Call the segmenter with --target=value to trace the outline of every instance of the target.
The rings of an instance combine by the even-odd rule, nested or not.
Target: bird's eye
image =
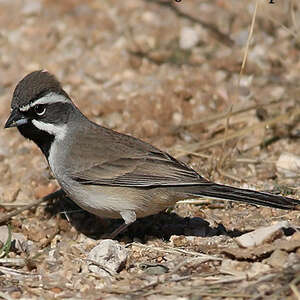
[[[45,114],[46,110],[46,106],[41,104],[37,104],[39,105],[35,105],[34,108],[34,112],[39,116],[41,116]]]

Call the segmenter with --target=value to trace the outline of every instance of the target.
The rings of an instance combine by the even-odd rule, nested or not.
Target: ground
[[[300,167],[299,159],[300,115],[299,85],[300,77],[299,3],[291,0],[270,2],[266,0],[249,1],[199,0],[143,0],[115,1],[1,0],[0,5],[0,119],[2,128],[9,115],[11,97],[16,84],[25,74],[38,69],[46,69],[55,74],[78,107],[93,121],[110,128],[145,140],[188,164],[205,177],[218,183],[279,193],[300,199],[299,181]],[[127,263],[113,276],[103,277],[88,270],[86,254],[101,241],[101,234],[111,232],[115,222],[100,220],[82,211],[65,198],[53,202],[44,203],[19,213],[8,221],[13,234],[21,234],[27,249],[9,247],[5,258],[0,258],[0,296],[4,299],[141,299],[300,299],[299,285],[300,267],[300,239],[297,229],[300,224],[298,212],[204,199],[180,203],[159,215],[139,220],[117,239],[128,251]],[[44,158],[35,145],[21,137],[16,129],[0,130],[0,218],[58,189]],[[244,248],[239,245],[236,238],[244,233],[275,224],[282,221],[289,221],[259,246]],[[254,25],[249,46],[246,50],[252,20]],[[243,69],[242,65],[245,54],[247,59]]]

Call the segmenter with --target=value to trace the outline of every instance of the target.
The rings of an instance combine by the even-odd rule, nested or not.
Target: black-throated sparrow
[[[11,103],[11,114],[4,127],[17,127],[23,136],[32,140],[37,144],[46,157],[53,173],[59,183],[68,196],[84,209],[100,217],[115,218],[123,218],[125,223],[112,233],[114,237],[139,217],[151,215],[159,212],[174,204],[177,200],[200,196],[237,201],[285,209],[299,209],[300,204],[299,200],[271,194],[221,185],[208,181],[191,168],[164,152],[147,143],[133,137],[116,132],[98,125],[87,119],[74,104],[54,76],[45,71],[35,71],[24,77],[16,86]]]

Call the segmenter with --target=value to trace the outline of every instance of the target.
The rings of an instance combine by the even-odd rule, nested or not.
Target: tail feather
[[[189,194],[200,196],[203,196],[220,199],[247,203],[277,208],[283,209],[296,210],[300,210],[300,200],[264,192],[260,192],[252,190],[246,189],[242,189],[229,186],[212,183],[208,184],[203,184],[195,186],[190,186],[190,189],[186,191]]]

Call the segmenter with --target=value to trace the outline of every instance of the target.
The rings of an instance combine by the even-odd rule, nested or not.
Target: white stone
[[[93,248],[88,255],[89,265],[89,271],[99,274],[101,276],[112,276],[119,272],[125,264],[127,259],[128,253],[127,249],[123,246],[117,241],[107,239],[101,241],[98,245]]]
[[[287,177],[298,177],[300,174],[300,156],[295,155],[290,153],[282,153],[278,159],[276,163],[276,167],[279,172],[284,174]]]
[[[185,50],[193,48],[199,41],[199,35],[196,29],[191,27],[183,27],[180,32],[179,44],[180,48]]]
[[[40,13],[42,8],[42,5],[40,1],[35,1],[29,0],[31,1],[26,0],[28,1],[25,1],[24,6],[22,10],[23,14],[28,16],[29,15],[35,15]]]
[[[263,243],[267,240],[271,238],[277,232],[283,228],[290,227],[289,223],[286,221],[282,221],[270,226],[258,228],[258,229],[248,233],[242,235],[236,238],[237,243],[242,247],[247,248],[247,247],[251,247],[259,245]]]

